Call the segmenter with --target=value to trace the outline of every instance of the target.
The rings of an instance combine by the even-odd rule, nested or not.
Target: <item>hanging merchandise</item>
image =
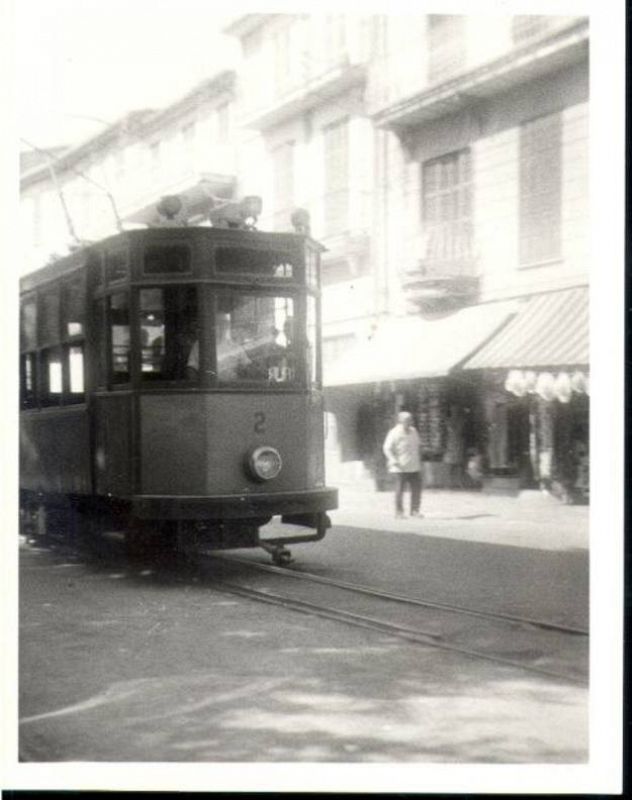
[[[535,371],[529,370],[524,373],[524,378],[526,390],[529,393],[534,393],[536,385],[537,379],[537,375]]]
[[[586,375],[579,371],[575,371],[572,375],[570,379],[572,390],[577,393],[587,393],[588,385],[588,379]]]
[[[537,373],[532,370],[523,371],[517,369],[513,369],[508,372],[504,385],[505,390],[520,398],[528,394],[536,393],[545,400],[550,401],[556,398],[563,403],[570,402],[573,392],[580,394],[589,394],[589,376],[578,370],[571,375],[566,372],[561,372],[555,377],[552,373],[546,372]]]
[[[505,389],[518,397],[522,397],[526,394],[527,389],[524,375],[521,370],[511,370],[509,373],[505,382]]]
[[[543,400],[552,401],[555,397],[555,378],[550,372],[543,372],[538,375],[536,386],[536,392]]]
[[[570,376],[564,372],[560,372],[556,378],[554,387],[555,395],[560,402],[565,403],[570,402],[572,391]]]

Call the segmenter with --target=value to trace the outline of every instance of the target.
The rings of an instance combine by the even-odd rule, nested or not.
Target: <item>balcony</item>
[[[295,81],[289,86],[261,100],[260,84],[253,82],[253,91],[248,98],[241,123],[246,127],[261,130],[265,130],[286,120],[303,114],[325,103],[336,96],[357,86],[363,85],[366,79],[367,67],[365,63],[354,63],[345,55],[315,74],[306,74],[303,80]]]
[[[479,291],[479,277],[475,273],[476,266],[474,257],[468,253],[446,258],[431,256],[422,258],[413,266],[403,271],[401,277],[401,287],[407,303],[415,310],[422,312],[452,310],[475,302]]]
[[[413,67],[413,76],[403,70],[399,80],[385,81],[383,76],[390,64],[382,64],[373,66],[369,84],[369,112],[377,126],[396,131],[423,124],[474,106],[492,97],[509,91],[517,85],[569,67],[588,58],[588,21],[582,19],[550,30],[545,30],[533,38],[519,39],[509,51],[492,60],[463,69],[457,74],[438,83],[419,84],[416,91],[412,90],[416,74],[418,82],[423,80]]]

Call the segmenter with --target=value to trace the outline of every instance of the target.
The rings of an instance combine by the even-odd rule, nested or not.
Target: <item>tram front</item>
[[[136,232],[129,302],[130,331],[118,330],[110,299],[110,343],[113,374],[119,364],[130,372],[135,428],[129,443],[133,453],[134,491],[131,501],[132,517],[145,527],[157,524],[186,544],[203,542],[205,546],[219,548],[265,546],[279,562],[289,558],[283,544],[321,539],[329,524],[326,511],[337,506],[337,492],[325,486],[320,341],[319,245],[307,236],[215,228],[172,228]],[[262,542],[260,528],[275,516],[295,527]],[[111,426],[97,425],[97,436],[112,437]]]

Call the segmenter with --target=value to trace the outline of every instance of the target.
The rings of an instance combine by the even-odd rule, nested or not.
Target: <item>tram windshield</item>
[[[314,304],[307,303],[307,325],[300,325],[301,307],[296,296],[224,288],[219,293],[209,293],[196,286],[171,285],[159,287],[144,287],[139,290],[140,342],[140,378],[142,382],[184,381],[208,384],[238,384],[284,388],[314,383],[316,377],[316,325]],[[212,331],[197,317],[200,298],[207,297],[210,303],[208,318]],[[128,370],[127,355],[129,344],[125,344],[125,366]]]
[[[295,311],[293,298],[285,296],[254,295],[232,292],[217,299],[215,321],[215,336],[217,359],[217,377],[219,381],[260,381],[270,384],[293,384],[298,379],[297,368],[297,345],[294,327]]]

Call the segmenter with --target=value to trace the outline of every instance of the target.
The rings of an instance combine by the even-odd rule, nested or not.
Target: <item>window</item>
[[[40,292],[40,307],[39,320],[40,324],[39,337],[41,345],[50,345],[57,344],[60,339],[60,307],[59,288],[56,286],[50,289]]]
[[[78,403],[83,402],[85,389],[84,374],[84,356],[83,339],[85,332],[86,272],[82,272],[62,282],[62,339],[66,342],[63,349],[64,357],[65,382],[64,391],[64,403]]]
[[[196,287],[178,286],[142,288],[139,293],[141,360],[141,381],[145,382],[154,380],[183,380],[187,378],[187,364],[193,345],[199,338],[197,294]]]
[[[21,305],[20,334],[20,350],[34,350],[37,346],[37,305],[35,297],[23,300]]]
[[[189,247],[185,245],[162,245],[147,247],[144,254],[144,262],[143,269],[145,275],[161,275],[187,273],[191,271],[191,255]]]
[[[256,295],[230,291],[217,299],[214,337],[216,345],[216,375],[219,382],[239,382],[264,384],[278,386],[294,384],[302,375],[297,359],[299,348],[295,326],[294,299],[286,296]]]
[[[471,170],[469,150],[462,150],[425,162],[422,166],[422,223],[426,246],[425,260],[428,264],[439,263],[459,264],[461,269],[467,269],[471,262],[471,197],[470,192]]]
[[[215,268],[218,273],[227,273],[276,278],[292,278],[294,274],[293,257],[288,253],[261,250],[252,248],[238,247],[216,247],[215,252]]]
[[[465,15],[428,15],[428,79],[430,83],[443,81],[457,73],[465,67]]]
[[[348,151],[348,120],[344,119],[327,127],[323,131],[324,138],[325,180],[324,214],[325,218],[325,235],[333,235],[345,231],[348,226],[348,194],[349,174]]]
[[[59,405],[62,399],[63,385],[63,378],[62,355],[60,348],[56,347],[44,350],[41,355],[42,371],[42,386],[41,401],[43,406],[50,406]]]
[[[85,310],[86,292],[85,273],[84,273],[64,282],[62,286],[62,334],[64,338],[85,335]]]
[[[21,356],[20,363],[20,403],[22,408],[32,408],[37,406],[36,363],[36,353],[26,353]]]
[[[108,313],[110,356],[109,362],[110,368],[110,379],[113,384],[126,383],[130,381],[130,321],[129,298],[127,293],[120,292],[110,296],[108,306]]]
[[[106,279],[109,284],[116,281],[124,280],[128,277],[129,271],[129,259],[127,249],[109,251],[104,254],[104,259]]]
[[[71,345],[67,348],[68,370],[68,401],[72,403],[84,401],[85,382],[84,379],[84,359],[83,344],[79,343]]]
[[[319,288],[319,257],[317,252],[308,246],[305,252],[305,260],[306,282],[309,287],[317,289]]]
[[[314,296],[308,294],[307,301],[307,338],[306,345],[307,379],[309,385],[315,385],[320,384],[320,377],[318,367],[318,320],[317,301]]]
[[[290,224],[290,215],[294,194],[294,142],[290,141],[280,145],[273,149],[272,154],[273,184],[273,204],[275,221],[274,226],[277,230],[289,229]]]
[[[521,265],[535,264],[559,258],[561,254],[561,122],[559,113],[533,120],[523,125],[520,131],[520,179],[519,214],[520,226],[519,257]]]

